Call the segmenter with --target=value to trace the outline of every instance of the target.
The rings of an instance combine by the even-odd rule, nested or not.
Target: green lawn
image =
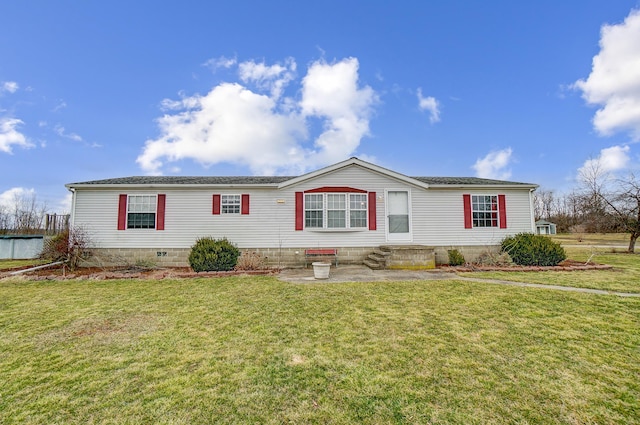
[[[215,279],[34,282],[0,279],[0,424],[119,424],[280,423],[391,424],[459,423],[464,424],[511,423],[628,424],[640,422],[640,299],[634,299],[455,281],[289,284],[272,277],[238,277]]]
[[[0,260],[0,271],[15,268],[34,265],[38,265],[44,262],[38,259],[28,259],[26,260]]]
[[[622,246],[627,247],[629,243],[629,234],[625,233],[565,233],[563,234],[551,235],[550,238],[565,245],[581,245],[585,246],[596,245],[603,245]]]

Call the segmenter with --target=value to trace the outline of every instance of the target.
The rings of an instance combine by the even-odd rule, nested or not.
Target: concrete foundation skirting
[[[96,248],[92,250],[95,256],[84,265],[89,266],[109,266],[132,265],[139,263],[153,264],[164,267],[189,267],[188,258],[191,248]],[[500,247],[476,246],[466,246],[428,247],[432,252],[433,258],[425,259],[423,250],[419,249],[415,246],[406,246],[400,251],[405,259],[397,258],[398,264],[390,265],[394,268],[404,268],[398,263],[410,261],[428,262],[431,268],[431,264],[448,264],[448,249],[457,249],[465,258],[469,262],[474,261],[481,253],[489,250],[498,251]],[[240,251],[255,252],[266,259],[266,264],[271,267],[285,268],[296,267],[304,267],[305,261],[304,251],[310,247],[301,247],[299,248],[244,248]],[[339,264],[363,264],[364,259],[378,247],[373,246],[369,247],[331,247],[338,249],[338,258]],[[314,257],[314,261],[322,261],[322,257]],[[327,261],[334,259],[328,257]]]

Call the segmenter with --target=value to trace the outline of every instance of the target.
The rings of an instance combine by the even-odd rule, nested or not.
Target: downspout
[[[68,189],[72,194],[72,198],[70,215],[69,226],[70,229],[74,227],[75,212],[76,200],[76,192],[75,188],[68,188]]]
[[[530,201],[530,212],[531,224],[531,233],[535,234],[536,232],[535,222],[534,203],[534,196],[533,194],[536,189],[537,188],[532,188],[529,195]]]

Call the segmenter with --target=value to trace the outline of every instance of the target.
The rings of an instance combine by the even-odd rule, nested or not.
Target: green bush
[[[513,236],[506,237],[501,243],[501,251],[509,254],[514,263],[525,266],[553,266],[557,265],[566,258],[566,254],[561,245],[545,236],[528,233],[520,233]]]
[[[191,267],[195,272],[210,271],[228,271],[233,269],[237,262],[240,252],[237,247],[230,242],[226,238],[220,239],[214,239],[210,237],[204,237],[198,239],[192,248],[188,259]]]
[[[451,266],[455,266],[464,265],[465,263],[465,259],[463,255],[456,249],[452,249],[447,251],[448,252],[449,264]]]

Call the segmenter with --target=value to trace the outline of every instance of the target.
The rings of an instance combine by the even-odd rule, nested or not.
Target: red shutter
[[[303,192],[295,192],[295,230],[298,231],[303,230],[304,220],[304,203]]]
[[[507,228],[506,204],[506,199],[504,194],[500,195],[498,195],[498,199],[499,221],[499,227],[503,229]]]
[[[118,230],[125,230],[127,221],[127,194],[119,194],[118,215]]]
[[[214,194],[213,197],[213,203],[212,214],[215,215],[219,215],[221,212],[221,195],[219,194]]]
[[[249,213],[249,194],[242,194],[241,197],[241,214],[246,215],[250,214]]]
[[[376,192],[369,192],[368,197],[368,214],[369,230],[377,230],[376,213]]]
[[[157,205],[156,230],[165,230],[165,214],[166,198],[166,194],[157,194]]]
[[[469,194],[463,194],[463,198],[464,218],[464,225],[465,229],[469,229],[472,228],[472,222],[471,199],[471,195]]]

